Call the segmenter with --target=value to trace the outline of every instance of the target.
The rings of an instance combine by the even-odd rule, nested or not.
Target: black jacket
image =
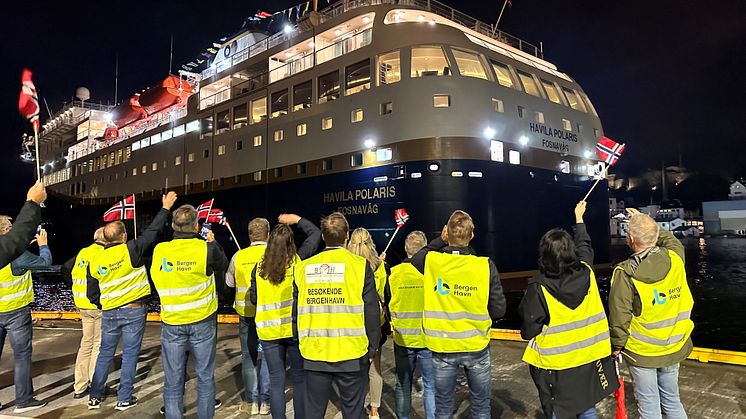
[[[149,226],[136,239],[130,240],[125,244],[129,254],[133,268],[143,267],[145,263],[145,256],[157,242],[159,233],[167,223],[170,212],[166,208],[161,208]],[[100,290],[98,280],[91,275],[89,264],[87,276],[87,295],[89,300],[98,307],[101,308],[100,299]],[[109,243],[104,248],[109,248],[114,246],[123,245],[122,243]]]
[[[24,252],[35,236],[36,228],[40,223],[41,219],[41,209],[39,205],[32,201],[27,201],[21,209],[13,224],[11,231],[4,235],[0,236],[0,269],[9,264]]]
[[[487,309],[491,319],[494,321],[503,317],[506,311],[506,300],[502,288],[497,268],[491,259],[489,259],[489,296]],[[427,253],[431,251],[437,251],[443,253],[447,253],[465,255],[473,255],[476,253],[469,247],[462,248],[449,246],[438,236],[411,258],[410,262],[420,273],[424,274],[425,261]]]

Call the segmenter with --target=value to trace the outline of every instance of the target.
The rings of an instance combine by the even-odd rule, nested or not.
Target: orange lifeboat
[[[140,105],[138,101],[140,94],[135,94],[127,101],[113,108],[110,112],[112,118],[111,122],[118,128],[121,128],[130,124],[138,120],[147,115],[144,109]]]
[[[140,94],[139,101],[140,105],[147,115],[151,115],[176,104],[185,102],[188,97],[193,93],[193,86],[187,82],[174,75],[168,75],[162,82],[155,86],[149,88]]]

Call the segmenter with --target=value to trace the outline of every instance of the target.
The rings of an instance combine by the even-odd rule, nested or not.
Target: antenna
[[[115,53],[115,83],[114,100],[114,104],[116,107],[118,100],[118,53],[119,52]]]
[[[173,34],[171,34],[170,39],[170,46],[169,65],[169,70],[168,74],[170,75],[172,72],[173,51]]]

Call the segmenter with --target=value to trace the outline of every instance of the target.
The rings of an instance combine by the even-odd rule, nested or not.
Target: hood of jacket
[[[626,274],[639,281],[650,284],[660,281],[666,277],[671,267],[671,260],[667,250],[656,246],[633,254],[630,258],[619,265],[623,268]]]
[[[586,266],[582,265],[579,269],[573,270],[570,274],[557,278],[548,277],[540,272],[530,279],[528,284],[536,283],[544,286],[550,294],[564,305],[571,309],[577,308],[582,302],[588,293],[590,285],[589,276],[590,278],[590,271]]]

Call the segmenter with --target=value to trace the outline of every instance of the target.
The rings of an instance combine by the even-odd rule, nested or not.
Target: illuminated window
[[[594,116],[598,116],[597,112],[595,108],[590,100],[588,96],[583,93],[581,95],[584,101],[587,106],[586,106],[591,112]]]
[[[201,120],[200,129],[201,138],[207,137],[213,135],[213,118],[214,117],[211,116],[204,118]]]
[[[438,46],[422,46],[420,47],[413,47],[411,51],[411,77],[435,76],[450,75],[450,68],[447,60],[442,48]]]
[[[391,102],[385,102],[380,105],[380,111],[381,115],[385,115],[390,114],[393,112],[393,103]]]
[[[569,161],[562,160],[560,163],[560,172],[563,173],[570,173],[571,167],[571,165]]]
[[[370,82],[371,78],[370,69],[370,59],[364,60],[346,67],[345,72],[345,94],[348,96],[362,91],[370,89]]]
[[[147,171],[147,165],[142,165],[141,169],[141,173],[145,174]]]
[[[274,141],[277,142],[282,141],[284,138],[284,131],[282,130],[278,130],[274,131]]]
[[[267,118],[267,97],[263,97],[251,101],[251,124],[259,123]]]
[[[503,142],[495,140],[491,140],[490,145],[490,156],[492,161],[502,162],[504,161],[503,148]]]
[[[552,102],[557,104],[561,104],[561,100],[559,92],[555,84],[552,82],[542,79],[541,82],[547,94],[548,99]]]
[[[180,155],[175,157],[175,166],[177,166],[181,165],[182,161],[182,155],[181,157]]]
[[[137,168],[133,168],[132,171],[132,176],[136,176],[138,173],[138,172]]]
[[[195,121],[191,121],[186,124],[186,133],[190,132],[199,131],[201,128],[201,124],[199,120],[193,120]]]
[[[132,146],[132,151],[136,151],[140,149],[140,141],[135,141],[137,142],[132,143],[131,148]]]
[[[570,120],[566,119],[563,118],[562,120],[563,128],[567,131],[572,131],[572,124]]]
[[[188,162],[194,162],[195,158],[195,153],[191,152],[193,153],[188,153]]]
[[[449,107],[450,105],[450,95],[434,95],[433,98],[433,106],[436,108]]]
[[[512,164],[516,165],[520,164],[520,152],[515,150],[510,150],[509,153],[509,160],[510,164]]]
[[[151,171],[157,171],[158,167],[158,163],[157,162],[153,162],[151,166]]]
[[[226,146],[223,144],[222,144],[218,146],[217,150],[217,154],[220,155],[224,155],[226,150]]]
[[[322,104],[339,98],[340,90],[340,85],[339,70],[318,77],[318,103]]]
[[[378,148],[376,151],[376,161],[379,162],[388,161],[392,159],[392,149],[390,148]]]
[[[586,112],[585,106],[580,96],[574,90],[563,87],[562,89],[566,97],[571,108],[575,110]]]
[[[380,85],[392,84],[401,80],[401,73],[400,54],[399,50],[379,55],[377,59],[378,67],[378,80],[377,84]]]
[[[492,98],[492,102],[493,110],[496,112],[503,113],[504,111],[504,104],[502,100],[494,98]]]
[[[517,71],[518,75],[524,90],[527,93],[534,96],[539,97],[541,96],[539,89],[532,75],[521,71]]]
[[[227,109],[217,113],[216,120],[216,135],[226,132],[230,130],[230,113]]]
[[[282,177],[283,173],[283,169],[281,167],[279,168],[275,168],[274,171],[274,176],[275,178],[279,178]]]
[[[544,116],[543,112],[536,112],[535,114],[535,118],[536,122],[540,124],[544,124],[545,120],[544,121]]]
[[[260,171],[256,171],[258,172],[254,172],[253,177],[254,181],[261,181],[262,177],[262,172]]]
[[[161,133],[161,139],[162,141],[166,141],[172,138],[173,134],[173,130],[169,129],[167,129]]]
[[[293,86],[293,111],[297,111],[303,109],[310,108],[312,104],[312,83],[310,80],[306,82],[298,85]]]
[[[253,143],[254,147],[256,147],[261,146],[262,142],[262,137],[261,135],[257,135],[253,137]]]
[[[492,66],[496,76],[497,82],[502,86],[510,88],[514,88],[515,86],[509,69],[506,65],[493,61],[491,61]]]
[[[288,113],[288,89],[283,89],[283,90],[275,92],[271,94],[271,118],[279,117]]]
[[[248,125],[248,106],[245,102],[233,108],[233,129],[237,129]]]
[[[361,109],[356,109],[351,112],[351,123],[355,123],[359,122],[363,120],[363,110]]]
[[[182,125],[175,126],[173,130],[173,137],[177,137],[185,134],[185,126],[184,124],[180,124]]]
[[[300,123],[302,124],[298,124],[296,128],[296,135],[300,137],[301,136],[303,136],[307,134],[307,123]]]
[[[361,153],[353,153],[351,157],[351,166],[354,167],[361,166],[363,163],[363,154]]]
[[[459,72],[462,76],[473,77],[488,80],[487,74],[479,54],[454,48],[452,50],[455,59],[458,66]]]
[[[322,119],[322,130],[327,130],[332,128],[333,126],[333,121],[332,117],[326,117]]]

